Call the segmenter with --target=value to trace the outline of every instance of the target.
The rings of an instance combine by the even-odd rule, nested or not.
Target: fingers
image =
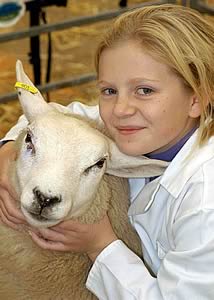
[[[8,177],[10,165],[12,161],[16,158],[17,153],[14,147],[14,142],[10,142],[2,147],[1,146],[0,155],[0,166],[1,164],[0,173],[0,218],[3,223],[15,229],[17,229],[17,225],[24,223],[25,223],[25,219],[21,211],[21,210],[16,207],[16,203],[17,195],[14,189],[11,185]]]
[[[25,218],[20,209],[17,208],[16,205],[15,201],[12,199],[7,191],[3,190],[0,187],[0,207],[2,211],[2,212],[5,216],[7,218],[11,221],[14,222],[21,223],[25,222]]]
[[[8,179],[6,176],[5,178],[2,176],[1,175],[0,182],[0,186],[1,190],[6,190],[13,199],[17,199],[17,194],[13,187],[11,185],[8,181]]]
[[[66,243],[67,241],[66,235],[63,234],[55,231],[51,229],[46,228],[44,229],[39,229],[38,231],[38,235],[39,235],[44,239],[51,241]]]
[[[105,214],[104,218],[95,224],[83,224],[73,220],[68,220],[63,222],[58,225],[48,228],[34,229],[29,231],[33,241],[40,247],[44,249],[59,251],[69,251],[83,253],[87,253],[92,260],[111,242],[117,238],[114,233],[107,216]],[[105,232],[105,235],[102,233]],[[107,235],[107,237],[104,236]]]
[[[80,221],[74,220],[66,220],[50,228],[58,232],[63,232],[66,230],[70,231],[71,230],[74,232],[81,232],[83,233],[88,231],[88,226],[93,226],[93,222],[92,224],[85,224],[78,222]],[[98,221],[97,224],[109,222],[109,220],[107,214],[105,214],[103,218]]]
[[[20,224],[26,223],[25,219],[23,215],[19,209],[17,208],[16,207],[15,201],[11,198],[8,192],[0,188],[0,218],[1,222],[10,227],[16,230],[19,230],[20,226]]]
[[[59,232],[64,232],[66,230],[76,232],[83,231],[84,227],[85,227],[84,224],[82,224],[74,220],[66,220],[68,221],[64,221],[52,227],[51,228],[56,231]]]
[[[8,192],[11,198],[16,199],[18,198],[18,196],[14,188],[9,184],[8,183],[8,187],[6,189]]]
[[[45,239],[40,235],[37,234],[32,231],[30,231],[29,234],[31,235],[32,239],[37,245],[43,249],[47,250],[62,251],[68,251],[67,247],[63,243],[49,240]]]
[[[12,229],[19,230],[20,228],[18,224],[20,223],[16,222],[12,222],[6,217],[5,216],[0,209],[0,223],[3,224],[4,224],[12,228]]]
[[[65,231],[62,233],[56,231],[52,229],[47,228],[45,229],[34,230],[30,229],[29,232],[30,236],[31,235],[32,239],[37,245],[43,249],[53,250],[58,251],[68,251],[79,252],[83,252],[82,243],[81,238],[78,236],[82,235],[78,233],[73,231]]]

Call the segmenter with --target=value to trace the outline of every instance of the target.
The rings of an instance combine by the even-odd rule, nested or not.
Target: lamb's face
[[[21,208],[29,223],[38,227],[46,227],[51,226],[71,217],[80,215],[87,210],[93,200],[100,182],[105,171],[106,164],[106,160],[108,156],[108,145],[103,135],[101,134],[84,122],[68,116],[65,116],[59,113],[51,112],[46,115],[38,117],[29,127],[27,133],[24,137],[20,153],[17,163],[17,172],[21,193]]]

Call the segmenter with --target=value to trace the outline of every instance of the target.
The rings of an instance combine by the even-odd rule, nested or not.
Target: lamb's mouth
[[[22,206],[22,210],[24,214],[27,218],[30,218],[40,222],[50,222],[55,221],[57,220],[49,217],[46,217],[39,212],[35,212],[28,209]]]
[[[43,216],[42,215],[31,212],[28,211],[28,213],[32,218],[37,220],[40,221],[50,221],[50,219]]]

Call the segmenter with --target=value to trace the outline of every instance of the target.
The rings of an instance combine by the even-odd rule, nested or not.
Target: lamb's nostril
[[[35,194],[35,198],[41,207],[42,208],[52,206],[56,204],[56,203],[60,203],[62,200],[61,194],[60,196],[49,197],[51,196],[46,195],[39,190],[38,188],[34,188],[33,191],[34,196]]]

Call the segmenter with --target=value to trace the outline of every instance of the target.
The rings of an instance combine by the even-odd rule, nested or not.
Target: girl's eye
[[[116,90],[112,88],[105,88],[101,90],[101,94],[106,95],[115,95],[116,94]]]
[[[153,91],[151,88],[143,87],[137,89],[137,94],[142,95],[148,95],[152,93]]]

